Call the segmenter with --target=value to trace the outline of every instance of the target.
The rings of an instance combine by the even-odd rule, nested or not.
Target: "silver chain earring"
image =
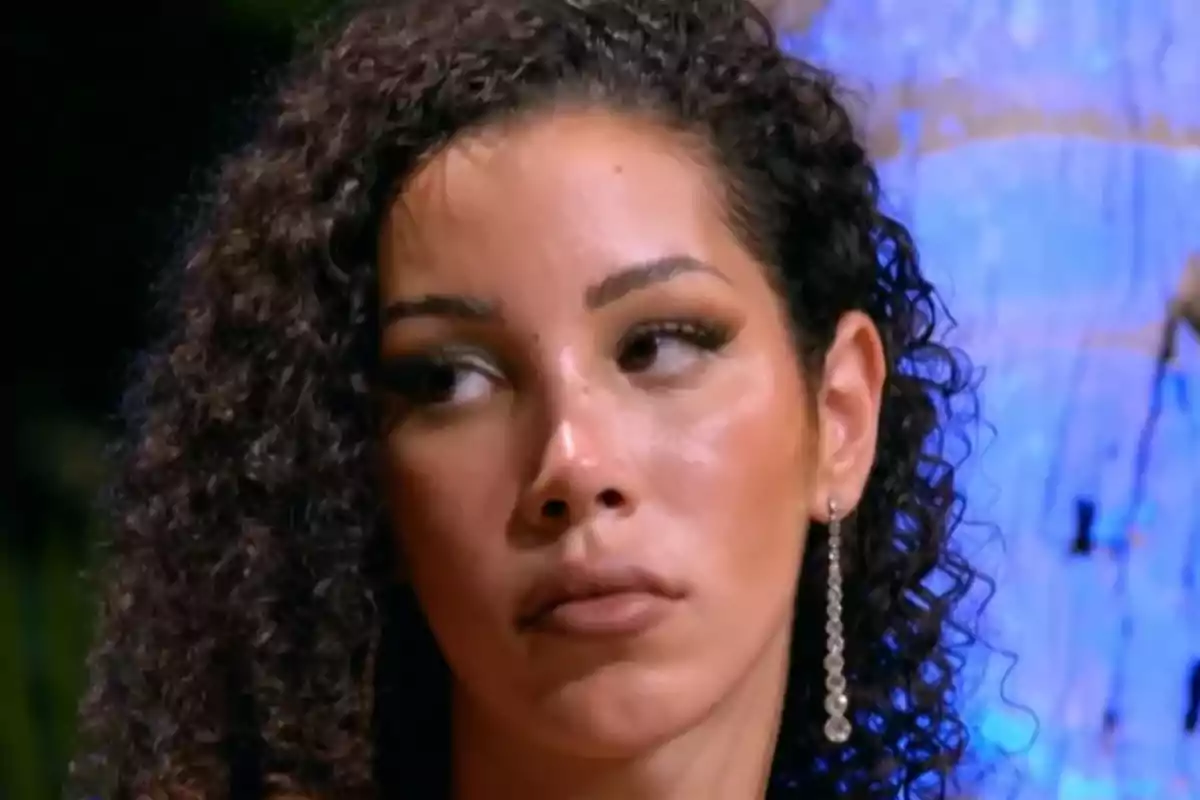
[[[849,739],[852,727],[847,717],[849,702],[846,692],[847,682],[843,671],[845,666],[844,655],[845,642],[842,615],[842,577],[840,560],[841,544],[841,521],[836,500],[829,499],[828,542],[828,558],[827,621],[826,625],[827,641],[827,653],[823,663],[826,672],[825,687],[827,691],[824,708],[829,715],[823,729],[826,738],[832,743],[841,744]]]

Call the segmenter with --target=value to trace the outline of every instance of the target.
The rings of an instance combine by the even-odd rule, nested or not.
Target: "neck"
[[[455,691],[452,738],[453,800],[684,800],[759,800],[765,796],[783,704],[788,664],[788,637],[782,637],[765,651],[752,671],[697,724],[670,739],[629,758],[608,760],[589,759],[540,747],[497,726]]]

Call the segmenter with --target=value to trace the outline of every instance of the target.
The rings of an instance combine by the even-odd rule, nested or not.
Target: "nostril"
[[[607,489],[598,494],[598,499],[601,506],[611,509],[623,506],[625,501],[623,495],[618,491],[614,489]]]
[[[546,500],[541,504],[540,515],[543,520],[564,520],[570,516],[570,505],[566,500],[556,498]],[[599,508],[608,509],[620,509],[626,505],[626,497],[617,489],[606,489],[596,494],[596,503]]]
[[[560,519],[566,516],[568,508],[567,503],[560,499],[552,499],[544,502],[541,511],[543,517],[547,519]]]

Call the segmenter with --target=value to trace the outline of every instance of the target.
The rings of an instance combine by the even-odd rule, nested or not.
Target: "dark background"
[[[147,333],[148,284],[177,250],[190,197],[203,190],[216,158],[247,133],[250,102],[263,89],[273,69],[288,56],[296,27],[319,10],[319,4],[298,0],[271,2],[221,2],[103,3],[81,9],[54,3],[23,3],[19,12],[8,12],[0,37],[5,165],[4,303],[8,373],[3,403],[6,451],[14,454],[0,500],[0,799],[35,800],[56,796],[70,752],[76,700],[91,621],[88,587],[80,575],[88,563],[94,525],[90,511],[102,472],[101,449],[116,427],[113,417],[130,360]]]

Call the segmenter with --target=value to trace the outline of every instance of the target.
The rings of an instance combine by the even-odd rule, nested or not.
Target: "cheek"
[[[505,470],[495,467],[504,462],[502,452],[490,459],[456,457],[462,450],[449,441],[432,441],[425,445],[388,445],[385,493],[404,579],[410,582],[430,623],[445,649],[455,649],[454,643],[445,641],[444,633],[466,641],[487,641],[487,631],[501,628],[500,610],[511,606],[507,599],[513,583],[507,551],[507,530],[515,489]]]
[[[790,591],[798,570],[806,512],[804,505],[811,466],[807,454],[811,438],[800,380],[787,361],[765,357],[741,365],[722,380],[719,391],[697,393],[664,410],[657,426],[650,473],[653,485],[651,494],[676,521],[678,530],[690,530],[697,567],[708,573],[710,584],[748,596],[760,590],[773,596]]]

